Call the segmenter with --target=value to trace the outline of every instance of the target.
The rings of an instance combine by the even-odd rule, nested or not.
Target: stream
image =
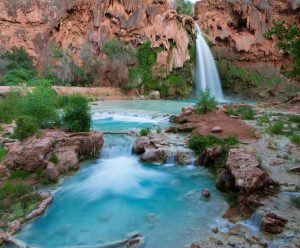
[[[164,248],[183,248],[194,240],[205,236],[210,233],[210,229],[215,224],[227,205],[222,195],[216,190],[213,176],[204,168],[191,166],[179,166],[169,163],[163,166],[152,164],[140,164],[138,157],[132,154],[131,149],[135,138],[124,135],[105,135],[105,143],[99,159],[82,163],[80,170],[74,175],[65,177],[52,191],[54,195],[54,201],[44,215],[26,224],[23,230],[14,237],[26,242],[35,247],[53,248],[80,245],[104,244],[123,239],[134,232],[141,233],[145,239],[144,247],[149,248],[157,247]],[[170,124],[168,120],[169,115],[179,113],[182,107],[190,104],[190,102],[170,101],[129,101],[125,102],[116,101],[99,103],[92,106],[93,116],[93,130],[118,132],[155,126],[166,127]],[[211,191],[211,198],[207,200],[201,199],[201,191],[205,187]]]

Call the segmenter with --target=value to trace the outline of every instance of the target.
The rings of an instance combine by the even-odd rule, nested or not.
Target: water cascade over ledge
[[[196,25],[197,34],[196,47],[196,95],[201,90],[210,89],[212,94],[218,101],[222,101],[224,97],[223,98],[223,93],[220,79],[216,64],[213,56],[208,45],[205,40],[202,33],[200,26]]]

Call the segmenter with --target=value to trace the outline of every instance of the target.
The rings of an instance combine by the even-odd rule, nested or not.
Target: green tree
[[[217,103],[215,97],[212,95],[210,90],[208,89],[204,90],[201,90],[198,97],[198,101],[195,107],[196,107],[196,112],[200,114],[204,114],[215,109],[217,105]]]
[[[300,76],[300,30],[299,25],[294,24],[290,25],[286,24],[285,21],[274,21],[272,26],[268,32],[264,34],[265,38],[269,39],[273,36],[277,36],[277,47],[290,55],[294,62],[294,63],[291,69],[287,74],[290,76],[299,78]]]
[[[91,125],[91,118],[90,109],[87,98],[79,95],[74,95],[70,96],[67,104],[64,108],[63,124],[66,130],[70,132],[86,132],[90,131]]]
[[[180,0],[177,5],[177,12],[178,14],[191,15],[189,16],[193,15],[193,7],[194,7],[192,2],[188,0]]]

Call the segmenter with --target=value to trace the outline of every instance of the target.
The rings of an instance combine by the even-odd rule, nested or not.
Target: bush
[[[55,91],[47,84],[42,84],[37,86],[33,91],[22,98],[20,102],[21,108],[21,114],[35,118],[37,124],[39,128],[47,128],[55,126],[59,126],[59,117],[57,109],[56,110],[57,104],[57,97]]]
[[[268,114],[264,113],[264,114],[257,118],[257,121],[259,125],[262,125],[266,123],[269,124],[271,124],[270,116]]]
[[[146,136],[150,133],[150,129],[148,128],[144,128],[140,130],[139,133],[140,136]]]
[[[300,115],[293,115],[289,117],[289,121],[292,122],[296,123],[300,123]]]
[[[189,16],[193,15],[193,3],[191,1],[187,0],[180,0],[178,4],[177,5],[177,12],[178,14],[191,15]]]
[[[14,179],[19,178],[24,179],[30,176],[30,173],[27,171],[23,170],[19,170],[17,171],[11,171],[9,178],[10,179]]]
[[[220,145],[225,149],[226,149],[230,146],[234,145],[238,143],[237,139],[233,137],[229,137],[222,139],[215,136],[209,135],[205,136],[197,134],[192,136],[188,143],[189,148],[193,150],[197,153],[199,154],[203,152],[206,148],[215,146]]]
[[[59,160],[56,154],[54,153],[52,153],[49,159],[49,161],[55,164],[58,164],[59,162]]]
[[[69,99],[67,104],[64,109],[63,124],[66,130],[70,132],[86,132],[90,131],[91,125],[91,118],[90,109],[87,98],[79,95],[71,95],[73,96],[69,96]]]
[[[210,90],[208,89],[203,91],[200,91],[197,104],[196,105],[196,112],[200,114],[204,114],[215,109],[217,105],[217,103],[214,96],[212,95]]]
[[[7,72],[4,78],[8,85],[18,85],[24,83],[25,83],[31,79],[32,75],[26,70],[22,68],[18,68]]]
[[[5,157],[6,153],[5,149],[1,146],[0,147],[0,161]]]
[[[287,75],[294,77],[300,77],[300,30],[299,25],[296,24],[288,25],[284,22],[286,21],[275,21],[274,20],[273,25],[267,33],[264,34],[265,38],[269,39],[273,36],[276,36],[277,40],[277,47],[290,55],[294,62],[291,69],[287,68],[288,70]]]
[[[0,122],[9,123],[11,123],[17,116],[19,111],[20,95],[19,93],[14,91],[10,91],[9,93],[4,99],[0,100]]]
[[[21,182],[14,183],[8,182],[7,182],[3,184],[2,185],[0,188],[0,200],[4,199],[5,198],[14,198],[22,196],[28,193],[29,193],[30,189],[28,186]]]
[[[234,109],[229,109],[227,110],[227,114],[231,115],[238,116],[245,120],[253,120],[254,118],[255,113],[252,107],[248,106],[250,107],[242,107]]]
[[[300,197],[293,197],[291,200],[292,204],[298,208],[300,208]]]
[[[268,128],[270,129],[268,129],[271,134],[273,134],[278,135],[283,133],[284,125],[285,124],[281,121],[279,120],[275,122]]]
[[[291,142],[296,144],[300,145],[300,135],[294,134],[291,136],[290,137]]]
[[[23,116],[19,116],[16,121],[17,126],[12,136],[15,138],[22,140],[32,135],[37,133],[38,130],[37,121],[34,117],[25,115]]]

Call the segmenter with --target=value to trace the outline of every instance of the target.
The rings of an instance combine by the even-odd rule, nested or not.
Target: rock
[[[239,189],[239,203],[242,214],[248,215],[254,209],[261,204],[259,200],[260,198],[271,195],[277,193],[279,186],[276,182],[271,179],[268,174],[260,169],[258,160],[251,152],[244,148],[233,148],[230,149],[226,163],[226,167],[234,178],[236,188]]]
[[[217,172],[215,182],[217,189],[221,191],[222,192],[227,192],[233,190],[235,186],[235,180],[230,171],[225,168],[220,168]]]
[[[193,164],[192,163],[193,157],[193,153],[187,150],[178,150],[180,151],[176,151],[175,156],[175,160],[176,164],[183,165]]]
[[[223,129],[221,127],[217,126],[216,126],[212,128],[211,132],[214,133],[218,133],[223,132]]]
[[[59,173],[61,174],[79,168],[79,162],[86,159],[97,157],[103,145],[103,140],[102,133],[98,132],[78,133],[69,133],[59,130],[40,130],[40,137],[32,136],[20,142],[20,141],[8,144],[4,147],[8,150],[6,157],[1,161],[2,165],[11,170],[20,170],[22,169],[30,172],[34,172],[37,170],[44,170],[43,174],[47,175],[49,179],[56,181]],[[52,154],[56,155],[58,159],[57,164],[55,165],[49,161]]]
[[[201,246],[195,243],[192,243],[190,247],[191,248],[201,248]]]
[[[222,155],[223,151],[222,147],[220,146],[216,146],[214,147],[210,147],[206,148],[198,158],[197,160],[197,164],[199,165],[208,166],[212,163],[213,163]]]
[[[159,100],[160,98],[160,92],[158,91],[151,91],[149,94],[149,98],[153,100]]]
[[[7,232],[7,233],[12,234],[13,234],[19,231],[22,227],[22,222],[20,220],[16,220],[12,222],[11,222],[8,227]]]
[[[271,160],[269,164],[274,166],[275,165],[280,165],[284,163],[284,160],[279,158],[277,158],[272,160]]]
[[[142,154],[141,158],[141,162],[148,163],[158,163],[162,164],[166,162],[167,158],[167,154],[165,150],[160,148],[158,149],[146,149],[144,153]]]
[[[210,189],[203,189],[201,192],[201,196],[206,199],[210,198],[211,194],[209,190]]]
[[[165,135],[161,133],[158,134],[152,134],[148,136],[144,136],[137,138],[133,145],[133,152],[140,155],[144,153],[146,149],[155,149],[169,145],[167,139]]]
[[[219,231],[218,227],[214,227],[213,229],[212,227],[212,232],[214,233],[218,233]]]
[[[300,165],[296,165],[298,166],[295,166],[291,168],[290,167],[290,172],[300,172]]]
[[[284,218],[277,215],[273,213],[269,213],[263,217],[261,224],[261,230],[264,232],[271,234],[277,234],[282,232],[285,226],[288,221]]]

